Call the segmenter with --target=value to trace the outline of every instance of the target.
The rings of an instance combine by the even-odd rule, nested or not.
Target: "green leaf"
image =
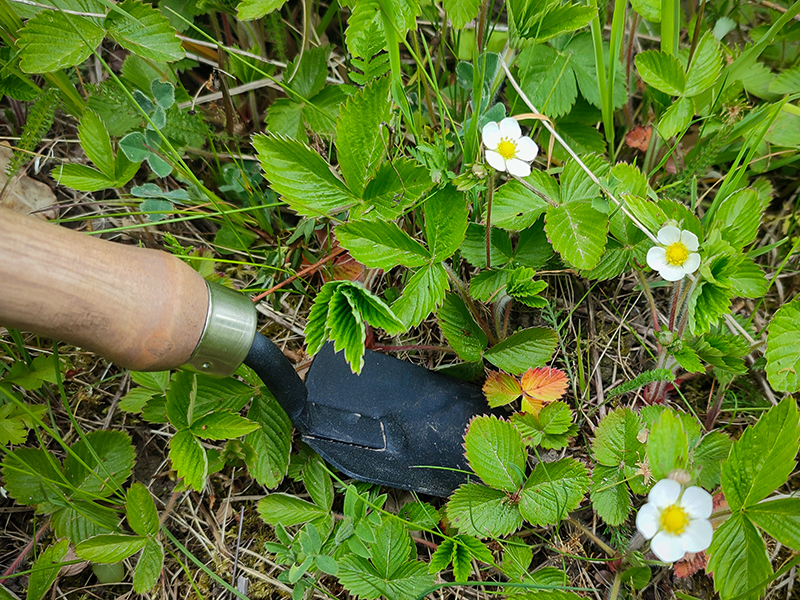
[[[422,501],[413,501],[403,505],[398,514],[400,518],[406,521],[406,526],[409,530],[428,529],[436,528],[441,518],[439,511],[430,504]]]
[[[118,512],[100,505],[94,502],[78,501],[73,501],[69,505],[54,512],[51,517],[51,524],[57,537],[67,537],[75,544],[96,535],[119,531],[119,516]]]
[[[267,131],[272,134],[275,134],[302,142],[307,142],[307,138],[304,117],[304,104],[299,103],[287,98],[279,98],[268,108],[266,121]]]
[[[452,553],[453,571],[454,581],[462,583],[467,581],[472,570],[472,558],[467,548],[464,545],[456,543]]]
[[[255,461],[246,460],[248,471],[258,483],[271,489],[277,487],[287,473],[291,448],[292,424],[285,412],[272,395],[266,388],[262,388],[262,394],[254,399],[247,417],[258,423],[261,427],[245,436],[245,442],[251,445],[257,454]]]
[[[701,469],[697,479],[699,485],[708,490],[713,490],[719,487],[721,467],[722,462],[728,457],[731,446],[731,439],[725,434],[718,432],[711,432],[704,437],[694,451],[694,465]]]
[[[388,100],[390,77],[384,77],[370,83],[364,89],[349,97],[340,109],[336,127],[336,143],[338,160],[342,174],[350,189],[358,196],[362,196],[366,182],[387,150],[386,141],[386,133],[381,124],[390,120],[391,104]]]
[[[691,97],[698,95],[710,89],[716,81],[722,66],[722,54],[717,41],[711,32],[707,31],[697,44],[686,78],[685,95]]]
[[[129,525],[134,532],[142,536],[153,536],[157,534],[159,529],[159,525],[158,514],[154,503],[149,491],[143,484],[136,482],[129,489],[126,495],[126,500],[125,507],[127,520]]]
[[[492,206],[492,225],[511,231],[519,231],[533,225],[548,206],[547,202],[539,196],[526,188],[523,184],[516,180],[511,180],[497,189],[494,194]],[[558,186],[550,176],[540,171],[533,171],[526,181],[556,201],[558,197]],[[554,199],[551,195],[554,190],[556,194]],[[541,188],[547,188],[547,192]]]
[[[404,600],[417,597],[433,585],[433,577],[427,573],[427,568],[425,564],[419,561],[408,561],[401,566],[390,580],[382,578],[367,560],[358,556],[350,555],[344,557],[339,564],[339,570],[337,574],[340,582],[353,594],[359,597],[372,600],[382,597],[392,600]]]
[[[4,405],[0,405],[0,444],[4,445],[13,444],[17,445],[24,444],[27,437],[27,429],[28,413],[16,405],[9,402]],[[33,406],[25,405],[34,412],[40,419],[46,411],[46,407],[42,406]]]
[[[487,360],[502,370],[512,374],[519,375],[531,368],[541,366],[549,360],[555,350],[558,338],[556,334],[552,329],[535,327],[523,330],[515,334],[486,351],[484,355]]]
[[[17,42],[21,57],[20,68],[27,73],[46,73],[78,65],[87,59],[102,40],[105,32],[89,19],[52,10],[46,10],[27,21],[24,28],[20,30]]]
[[[374,531],[375,541],[370,547],[370,555],[372,562],[380,576],[386,579],[391,579],[401,566],[408,560],[412,547],[410,536],[401,523],[395,519],[389,518],[384,520],[383,524]]]
[[[559,400],[545,405],[540,411],[538,415],[531,413],[524,413],[512,415],[512,421],[525,439],[527,445],[533,446],[540,445],[547,449],[564,447],[568,439],[568,433],[572,426],[572,413],[567,404]]]
[[[461,30],[470,21],[476,18],[480,4],[480,0],[444,0],[443,6],[455,30]]]
[[[258,513],[264,521],[271,525],[280,524],[286,527],[297,525],[320,518],[329,514],[327,510],[316,505],[291,495],[282,493],[273,493],[260,500],[257,506]]]
[[[438,573],[448,567],[452,560],[455,554],[455,543],[451,540],[445,539],[438,547],[431,557],[428,567],[428,572],[432,574]]]
[[[91,495],[109,496],[130,477],[135,461],[135,454],[130,437],[122,431],[98,430],[87,434],[85,440],[81,440],[74,444],[64,460],[64,474],[69,482],[81,491]],[[101,464],[97,462],[95,455],[100,458]]]
[[[464,194],[457,191],[454,186],[449,185],[432,194],[425,202],[425,225],[427,242],[434,261],[443,261],[449,258],[458,249],[465,237],[467,227],[468,213]]]
[[[393,311],[406,327],[414,327],[418,325],[441,305],[449,286],[447,272],[440,262],[422,268],[413,275],[404,289],[403,294],[392,306]]]
[[[379,221],[353,221],[336,227],[336,236],[342,246],[347,249],[355,259],[372,268],[378,268],[388,270],[402,264],[408,267],[417,267],[428,263],[431,259],[430,252],[393,222]]]
[[[147,537],[116,534],[108,534],[95,536],[76,545],[75,552],[82,559],[100,563],[114,563],[119,562],[139,551],[147,541]]]
[[[164,63],[180,60],[184,57],[184,51],[175,30],[170,24],[167,18],[150,5],[136,0],[126,0],[109,13],[105,20],[105,26],[109,33],[120,46],[148,60]]]
[[[543,307],[548,304],[547,300],[541,297],[539,294],[547,288],[547,283],[542,280],[534,280],[535,272],[533,269],[526,267],[520,267],[513,271],[506,287],[506,293],[516,300],[530,307]]]
[[[470,423],[465,438],[466,457],[472,469],[488,486],[508,492],[515,492],[522,486],[525,474],[526,454],[521,435],[512,423],[493,416],[476,416]]]
[[[631,510],[631,501],[624,470],[618,467],[611,467],[598,464],[594,467],[592,475],[590,497],[594,509],[607,525],[614,527],[618,526],[625,522]]]
[[[680,418],[670,409],[666,409],[661,414],[660,418],[652,424],[647,440],[647,454],[654,479],[658,481],[665,478],[673,469],[682,469],[687,466],[688,454],[688,438]]]
[[[208,457],[205,450],[199,440],[186,428],[177,432],[170,441],[169,457],[179,477],[183,477],[186,485],[197,491],[203,490],[208,473]]]
[[[747,514],[751,520],[773,538],[782,544],[796,550],[800,547],[800,498],[785,498],[763,502],[749,508]]]
[[[161,81],[157,79],[151,81],[150,88],[152,95],[155,100],[157,105],[166,110],[170,108],[175,102],[175,87],[168,81]]]
[[[64,559],[69,548],[69,540],[63,539],[55,542],[40,554],[35,563],[29,576],[26,600],[41,600],[57,579],[61,567],[61,563]],[[8,599],[17,597],[9,595]],[[0,597],[2,597],[2,592],[0,592]]]
[[[688,346],[681,347],[683,348],[671,350],[672,355],[680,366],[680,367],[689,372],[701,373],[705,371],[705,367],[694,350]]]
[[[763,271],[755,262],[752,258],[745,256],[735,272],[730,277],[733,292],[738,296],[746,298],[760,298],[764,296],[769,288],[769,284]]]
[[[473,266],[482,269],[487,267],[486,261],[485,226],[474,223],[470,223],[467,228],[465,239],[461,247],[461,253],[464,259]],[[495,268],[507,264],[513,256],[513,250],[510,238],[506,232],[492,226],[491,235],[491,265]]]
[[[483,352],[487,345],[487,335],[474,320],[463,301],[457,294],[447,293],[442,304],[437,313],[437,319],[444,335],[450,345],[456,352],[460,358],[468,362],[481,360]]]
[[[736,248],[740,249],[749,244],[755,239],[759,228],[763,212],[768,202],[766,198],[762,199],[754,188],[742,188],[729,195],[720,202],[711,222],[711,228],[720,230],[723,239]]]
[[[136,131],[125,135],[119,142],[119,148],[129,160],[135,163],[140,163],[146,159],[151,155],[151,150],[146,147],[146,139],[143,133]]]
[[[36,358],[32,361],[31,365],[27,365],[24,361],[16,361],[2,379],[2,383],[18,385],[27,391],[35,390],[41,387],[45,381],[52,383],[56,383],[56,371],[62,367],[53,356],[45,356],[43,355]]]
[[[778,73],[776,77],[769,82],[769,92],[776,94],[791,94],[800,91],[800,65]]]
[[[662,226],[667,220],[665,213],[659,206],[650,200],[640,197],[628,194],[622,194],[621,198],[624,202],[627,208],[636,219],[655,236]]]
[[[706,552],[709,557],[707,570],[714,573],[714,587],[722,600],[729,600],[763,583],[773,572],[763,539],[746,514],[735,512],[714,534],[711,545]],[[754,600],[760,596],[759,589],[754,595],[746,596],[747,600]]]
[[[520,497],[519,509],[523,517],[529,522],[535,525],[546,525],[557,524],[580,505],[581,501],[589,486],[590,481],[586,467],[575,459],[565,458],[552,462],[542,462],[537,465],[523,487]]]
[[[360,373],[363,367],[364,344],[366,337],[366,332],[363,317],[356,307],[354,297],[346,287],[340,286],[336,293],[331,299],[328,312],[327,327],[330,339],[334,342],[334,347],[336,352],[344,350],[346,359],[354,373]]]
[[[594,457],[600,464],[612,467],[621,465],[633,467],[640,458],[640,453],[643,448],[643,444],[638,438],[639,434],[643,427],[642,423],[638,415],[629,409],[621,408],[610,412],[600,423],[595,432],[595,438],[592,446]]]
[[[68,164],[59,166],[52,171],[52,176],[58,184],[63,185],[79,191],[92,192],[116,187],[117,181],[109,178],[98,170],[85,165],[75,164]]]
[[[400,158],[391,162],[387,161],[380,164],[377,168],[374,176],[367,184],[363,194],[363,204],[351,210],[351,220],[368,216],[381,218],[389,220],[397,218],[404,210],[418,199],[432,184],[430,172],[416,161]]]
[[[800,429],[798,425],[798,412],[793,398],[788,397],[762,416],[756,424],[747,428],[741,438],[733,444],[729,457],[722,465],[722,487],[731,510],[752,507],[786,482],[795,465]]]
[[[508,495],[503,491],[477,484],[468,483],[459,487],[450,498],[447,504],[446,511],[449,522],[461,532],[480,538],[505,536],[515,531],[522,525],[522,517],[516,505],[508,501]]]
[[[608,216],[594,209],[590,200],[582,200],[547,207],[545,229],[554,249],[569,263],[579,269],[592,269],[597,265],[603,253],[607,238]]]
[[[653,23],[660,23],[661,19],[661,4],[660,0],[632,0],[631,5],[637,13],[647,20]]]
[[[164,558],[163,548],[160,541],[151,538],[147,540],[136,566],[133,579],[133,583],[134,591],[140,594],[150,591],[156,584],[163,568]]]
[[[590,178],[586,174],[576,160],[568,160],[565,164],[561,176],[561,203],[576,203],[580,201],[594,201],[601,196],[601,191],[598,185]],[[591,154],[583,157],[584,164],[599,177],[606,177],[609,172],[609,166],[602,156],[595,154]]]
[[[497,299],[511,278],[513,271],[509,269],[500,269],[498,270],[489,270],[483,271],[475,275],[470,281],[470,295],[477,300],[484,302],[489,302]]]
[[[207,415],[193,422],[190,427],[190,431],[198,437],[206,439],[217,440],[236,438],[247,434],[258,429],[258,424],[237,414],[227,411],[218,411]]]
[[[113,180],[115,176],[115,157],[113,152],[109,135],[104,124],[98,115],[90,110],[86,110],[82,116],[78,132],[82,147],[86,155],[107,178]]]
[[[340,212],[356,202],[357,198],[350,191],[330,170],[329,165],[314,151],[300,142],[279,136],[271,135],[255,135],[252,140],[263,170],[273,189],[296,211],[305,216],[322,216],[327,214]]]
[[[536,40],[541,42],[565,33],[575,32],[588,24],[596,13],[593,7],[569,3],[558,3],[553,5],[543,18],[537,28],[532,31]]]
[[[286,0],[242,0],[237,9],[237,18],[242,21],[250,21],[258,19],[282,7]]]
[[[318,456],[313,456],[306,465],[303,470],[303,482],[311,498],[316,505],[330,511],[333,502],[334,494],[331,478],[327,471],[323,460]]]
[[[577,97],[577,87],[574,74],[569,64],[570,57],[558,53],[554,48],[541,44],[524,48],[517,59],[517,64],[520,70],[520,84],[522,89],[534,105],[544,114],[552,118],[556,118],[569,112]]]
[[[765,355],[767,362],[766,373],[770,384],[774,390],[791,393],[800,390],[800,347],[797,343],[800,319],[800,296],[781,307],[774,315],[769,326],[767,342],[767,349]]]
[[[686,87],[686,79],[683,68],[677,58],[664,52],[652,50],[639,53],[635,58],[635,63],[638,71],[643,80],[650,86],[671,96],[679,96],[683,94]]]
[[[664,139],[668,139],[683,132],[688,128],[695,113],[695,107],[694,102],[691,98],[685,97],[681,97],[668,108],[659,121],[658,128],[659,133]]]

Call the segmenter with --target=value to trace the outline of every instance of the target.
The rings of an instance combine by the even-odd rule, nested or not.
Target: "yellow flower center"
[[[668,533],[674,535],[679,535],[684,532],[689,523],[689,515],[680,505],[672,505],[661,511],[660,520],[661,528]]]
[[[517,147],[516,143],[504,137],[500,142],[497,148],[497,152],[506,160],[513,158],[516,154]]]
[[[666,249],[666,260],[668,264],[675,266],[683,265],[689,257],[689,251],[683,243],[679,241],[669,245]]]

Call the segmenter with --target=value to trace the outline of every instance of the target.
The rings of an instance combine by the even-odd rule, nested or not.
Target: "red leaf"
[[[544,404],[548,404],[561,398],[566,391],[569,381],[565,373],[558,369],[547,367],[541,367],[530,369],[522,376],[521,385],[523,393],[522,411],[538,414]]]
[[[494,408],[508,404],[516,399],[523,393],[519,383],[513,376],[500,372],[491,371],[483,387],[483,391],[486,396],[490,407]]]

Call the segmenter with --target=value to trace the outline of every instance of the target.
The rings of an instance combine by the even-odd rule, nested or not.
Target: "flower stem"
[[[648,300],[650,307],[653,320],[654,332],[658,332],[659,328],[658,316],[656,307],[652,292],[641,269],[636,269],[637,274],[641,283],[644,292]]]
[[[494,188],[495,174],[493,171],[489,178],[487,189],[486,229],[486,268],[491,269],[491,215],[493,195]]]

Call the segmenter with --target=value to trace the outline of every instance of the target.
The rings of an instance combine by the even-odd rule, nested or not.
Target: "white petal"
[[[647,257],[647,263],[653,270],[659,270],[668,264],[666,260],[666,251],[663,247],[657,246],[653,246],[648,250]]]
[[[489,122],[484,127],[482,131],[482,140],[485,147],[491,149],[496,149],[501,140],[500,128],[496,122]]]
[[[676,503],[681,493],[681,486],[678,482],[671,479],[663,479],[656,483],[649,493],[648,498],[648,502],[654,504],[657,509],[663,509]]]
[[[636,527],[646,539],[651,539],[657,532],[660,526],[660,513],[656,507],[653,504],[647,503],[638,511],[636,518]]]
[[[691,521],[684,532],[681,537],[683,542],[684,547],[687,552],[699,552],[708,548],[711,544],[713,533],[713,528],[710,522],[705,519],[697,519]]]
[[[661,277],[667,281],[673,282],[681,280],[685,277],[686,271],[683,266],[670,265],[666,265],[658,270]]]
[[[517,120],[511,117],[506,117],[499,124],[499,126],[501,137],[508,138],[514,141],[518,140],[522,134],[520,126],[517,121]]]
[[[698,250],[699,244],[697,236],[693,233],[684,229],[681,233],[681,240],[686,247],[690,252],[694,252]]]
[[[497,152],[493,150],[487,149],[485,152],[486,161],[494,168],[499,171],[506,171],[506,163],[502,156]]]
[[[693,486],[685,489],[681,498],[680,504],[686,511],[692,519],[706,519],[711,515],[713,508],[713,503],[712,496],[700,487]]]
[[[659,232],[657,236],[658,241],[666,246],[681,240],[681,230],[676,227],[672,226],[664,226]]]
[[[690,253],[686,260],[682,266],[686,273],[693,273],[697,270],[699,266],[701,261],[699,253]]]
[[[519,177],[526,177],[531,174],[531,170],[530,166],[527,162],[520,160],[516,158],[513,158],[506,161],[507,171],[512,175]]]
[[[681,559],[686,553],[682,539],[678,536],[671,535],[664,531],[660,531],[651,541],[651,549],[660,560],[667,563],[671,563]]]
[[[528,136],[524,136],[519,139],[517,146],[516,158],[525,161],[531,162],[536,158],[539,149],[536,143]]]

